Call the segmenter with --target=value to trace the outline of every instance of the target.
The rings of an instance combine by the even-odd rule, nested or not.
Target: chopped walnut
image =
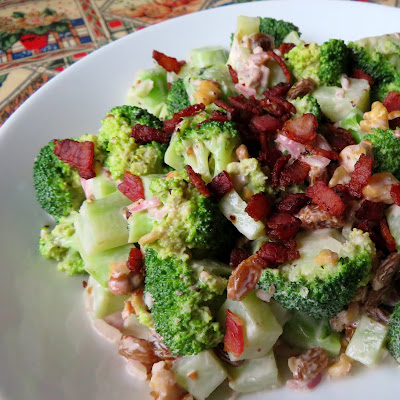
[[[289,367],[293,374],[294,379],[302,381],[306,381],[311,380],[316,377],[328,367],[329,359],[328,354],[321,348],[317,347],[309,350],[303,353],[299,356],[290,358],[288,362]]]
[[[339,360],[337,361],[328,368],[328,373],[333,377],[340,377],[349,374],[353,364],[353,360],[345,354],[343,352],[340,356]]]
[[[311,204],[303,207],[299,213],[295,216],[301,220],[303,228],[315,230],[315,229],[330,228],[341,228],[345,226],[345,217],[342,215],[335,217],[332,216],[327,212],[319,208],[317,205]]]
[[[393,204],[393,200],[391,194],[390,195],[391,186],[400,183],[391,173],[387,172],[382,172],[372,175],[369,179],[367,185],[363,188],[362,192],[365,199],[376,202],[382,202],[388,204]]]
[[[332,251],[328,249],[323,249],[314,259],[314,263],[321,266],[328,265],[336,265],[339,259],[339,257],[337,253]]]
[[[389,119],[388,112],[384,105],[377,101],[372,104],[370,112],[366,112],[363,116],[364,120],[361,121],[360,124],[361,129],[365,132],[369,132],[372,128],[383,129],[385,130],[389,128]]]

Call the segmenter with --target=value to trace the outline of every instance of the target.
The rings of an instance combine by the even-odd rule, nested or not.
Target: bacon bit
[[[306,163],[299,160],[295,160],[292,164],[285,166],[281,172],[279,180],[279,185],[283,186],[287,186],[291,184],[300,183],[305,181],[303,180],[307,177],[311,167]]]
[[[185,168],[188,174],[190,182],[199,190],[202,195],[206,197],[210,197],[211,195],[210,191],[205,183],[202,179],[200,174],[196,173],[190,165],[186,165]]]
[[[181,121],[183,117],[185,117],[192,116],[201,111],[205,109],[205,105],[201,103],[197,104],[191,105],[184,109],[174,114],[172,118],[169,120],[164,121],[163,126],[163,131],[167,132],[168,133],[173,133],[177,124]]]
[[[215,105],[223,109],[228,113],[233,114],[236,110],[235,108],[223,101],[218,99],[219,100],[215,100],[214,103]]]
[[[153,50],[153,54],[152,55],[153,59],[155,59],[157,63],[169,72],[174,72],[177,74],[179,73],[182,66],[186,64],[186,62],[184,61],[179,61],[175,58],[167,56],[163,53]]]
[[[279,50],[281,53],[282,54],[286,54],[296,46],[294,43],[282,43],[279,48]]]
[[[332,124],[327,124],[326,126],[329,134],[325,136],[327,140],[332,147],[335,152],[340,153],[344,148],[348,146],[357,144],[350,132],[342,128],[336,127]]]
[[[232,81],[234,84],[238,84],[239,82],[237,72],[233,69],[231,65],[228,65],[229,73],[231,77]]]
[[[225,171],[223,171],[216,176],[212,179],[212,180],[207,186],[210,192],[218,201],[220,200],[233,189],[233,184],[229,174]]]
[[[393,111],[399,111],[400,109],[400,93],[396,91],[391,91],[393,92],[389,92],[385,98],[382,103],[385,107],[389,113]]]
[[[358,199],[362,197],[362,190],[364,186],[366,186],[371,175],[372,171],[373,159],[367,156],[363,153],[360,157],[358,161],[356,162],[354,172],[352,173],[350,182],[345,186],[350,196]]]
[[[261,116],[256,116],[251,119],[250,124],[259,132],[268,132],[275,133],[276,131],[277,130],[282,128],[282,121],[270,115],[266,114]]]
[[[367,80],[370,86],[373,86],[374,82],[371,76],[364,72],[364,71],[355,68],[352,72],[352,77],[356,79],[362,79]]]
[[[269,88],[265,91],[263,93],[266,98],[270,98],[283,97],[289,90],[291,86],[290,84],[282,82],[280,82],[274,86]]]
[[[303,193],[293,193],[295,194],[290,194],[285,197],[282,201],[278,203],[277,208],[279,212],[293,214],[297,214],[307,203],[308,205],[309,200],[308,196]]]
[[[141,199],[145,199],[144,189],[141,178],[133,174],[126,170],[122,182],[118,186],[118,190],[122,193],[132,201],[135,202]]]
[[[277,186],[279,182],[280,175],[282,170],[286,165],[289,161],[291,157],[291,155],[287,154],[288,155],[283,155],[277,159],[273,167],[272,174],[272,184],[273,186]]]
[[[265,164],[270,168],[268,169],[273,170],[274,166],[278,159],[282,156],[282,152],[277,149],[274,147],[270,146],[270,147],[265,150],[267,151],[261,150],[259,153],[258,160],[261,164],[265,165]]]
[[[130,271],[137,273],[143,274],[144,272],[144,263],[143,256],[139,248],[133,247],[130,251],[128,259],[126,265]]]
[[[248,215],[254,219],[255,221],[259,221],[264,218],[268,216],[271,211],[271,204],[269,200],[265,195],[261,193],[256,193],[258,194],[253,195],[250,200],[245,209]]]
[[[390,253],[392,253],[397,250],[396,249],[396,242],[392,235],[388,226],[386,218],[383,218],[380,222],[380,231],[385,241],[387,249],[388,249]]]
[[[286,121],[282,129],[282,133],[291,139],[300,143],[305,144],[309,143],[315,139],[317,135],[318,122],[315,116],[311,113],[307,113],[297,118]]]
[[[244,349],[244,344],[243,323],[242,319],[228,309],[226,311],[226,329],[224,339],[224,351],[230,352],[237,358],[243,353]]]
[[[289,260],[289,258],[296,259],[300,257],[299,251],[290,250],[284,245],[279,243],[269,242],[265,242],[257,252],[257,256],[258,255],[270,263],[283,263]],[[271,266],[268,267],[271,268]]]
[[[284,99],[279,97],[274,97],[270,96],[265,98],[260,101],[261,105],[271,114],[279,118],[283,121],[288,120],[291,116],[291,114],[296,114],[296,108],[291,103]]]
[[[254,254],[243,261],[235,268],[230,277],[228,282],[227,289],[227,297],[232,300],[240,301],[244,296],[255,288],[260,278],[261,273],[262,269],[266,268],[269,264],[264,259],[260,257],[256,254]]]
[[[82,284],[83,288],[86,288],[88,284],[88,282],[84,280],[83,279]]]
[[[339,155],[335,151],[322,149],[323,148],[314,148],[310,145],[307,145],[306,147],[307,149],[312,155],[319,156],[327,158],[331,160],[335,160],[335,161],[339,159]]]
[[[276,61],[281,68],[286,78],[288,84],[290,84],[291,80],[291,76],[290,72],[288,68],[281,57],[274,52],[274,51],[271,50],[267,52],[268,55]]]
[[[152,142],[167,143],[170,141],[170,135],[164,131],[151,127],[144,125],[136,124],[132,129],[131,137],[133,137],[136,143],[140,145],[150,143]]]
[[[287,213],[280,213],[278,212],[269,217],[267,221],[267,225],[270,230],[266,233],[274,239],[286,241],[294,237],[297,233],[301,225],[301,221],[297,218]]]
[[[383,203],[373,202],[368,200],[364,200],[363,202],[357,211],[356,210],[355,216],[357,219],[364,220],[374,221],[378,222],[383,218],[383,214],[387,204]]]
[[[55,147],[54,148],[54,154],[62,161],[68,163],[72,167],[78,169],[79,176],[84,179],[90,179],[95,177],[96,173],[94,167],[94,143],[90,141],[81,142],[69,139],[63,140],[54,140]]]
[[[232,268],[236,268],[239,264],[250,256],[249,252],[246,250],[242,248],[234,248],[231,253],[230,256],[230,260],[229,264]]]
[[[392,185],[390,190],[390,194],[393,200],[396,205],[400,206],[400,183],[396,185]]]
[[[234,96],[229,97],[229,100],[234,107],[238,109],[243,110],[255,115],[262,115],[264,112],[263,108],[259,101],[253,96],[247,98],[243,95],[241,94],[237,96],[232,97]]]
[[[338,194],[337,194],[322,181],[317,181],[314,185],[308,188],[305,193],[311,200],[321,208],[326,211],[332,216],[336,216],[340,215],[344,212],[346,207]]]

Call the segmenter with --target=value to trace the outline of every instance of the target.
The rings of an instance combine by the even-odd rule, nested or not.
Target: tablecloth
[[[0,4],[0,125],[33,93],[53,77],[75,62],[94,50],[131,32],[174,17],[206,9],[241,2],[239,0],[41,0],[2,0]],[[373,2],[391,6],[400,6],[400,0],[377,0]]]

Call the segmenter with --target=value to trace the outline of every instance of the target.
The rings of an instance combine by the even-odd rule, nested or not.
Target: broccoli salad
[[[192,49],[186,62],[153,50],[154,68],[138,71],[124,103],[106,113],[97,135],[52,140],[40,150],[32,170],[39,205],[56,220],[54,228],[42,227],[38,250],[44,257],[58,261],[58,268],[69,275],[84,274],[86,308],[97,330],[118,346],[119,353],[127,360],[127,369],[136,379],[148,380],[153,398],[161,400],[205,400],[220,386],[238,394],[277,389],[284,384],[287,389],[303,391],[312,390],[328,376],[338,379],[351,373],[356,364],[372,367],[392,358],[400,364],[400,151],[400,35],[396,33],[349,42],[334,38],[322,44],[304,42],[298,27],[289,22],[268,18],[239,16],[229,49],[210,47]]]

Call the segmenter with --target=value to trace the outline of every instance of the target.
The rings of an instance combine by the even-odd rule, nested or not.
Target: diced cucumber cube
[[[346,350],[346,355],[355,360],[367,366],[373,366],[380,358],[388,331],[388,327],[366,316],[362,316],[358,324],[355,332]]]
[[[240,39],[244,37],[245,36],[249,36],[253,34],[258,33],[260,29],[260,18],[257,17],[239,16],[237,18],[237,24],[236,33],[239,37]]]
[[[255,392],[277,388],[280,384],[278,376],[278,372],[273,351],[270,351],[267,355],[261,358],[250,360],[245,360],[239,367],[228,367],[229,382],[229,386],[234,390],[241,393],[246,393]]]
[[[75,222],[76,231],[83,251],[86,255],[90,255],[123,245],[128,243],[128,224],[123,212],[123,208],[132,203],[129,199],[120,192],[117,191],[105,197],[91,202],[85,201],[81,207],[78,217]]]
[[[104,197],[116,191],[117,187],[116,182],[109,179],[105,172],[104,171],[100,171],[96,176],[90,180],[91,182],[92,188],[92,192],[95,199],[99,199]]]
[[[87,256],[82,250],[81,255],[85,263],[85,270],[101,285],[106,288],[108,287],[108,282],[110,275],[110,270],[109,263],[116,262],[122,260],[128,260],[129,252],[133,245],[124,245],[98,253]]]
[[[153,179],[158,178],[162,178],[166,176],[165,174],[151,174],[149,175],[139,177],[141,178],[141,179],[144,190],[145,198],[147,200],[153,198],[154,196],[153,192],[150,190],[150,186]]]
[[[86,289],[85,294],[90,305],[91,305],[89,313],[93,319],[100,319],[105,317],[118,311],[122,311],[124,307],[124,303],[130,296],[118,296],[114,294],[109,290],[100,285],[93,277],[89,277],[88,284]]]
[[[273,299],[271,299],[269,303],[271,310],[279,324],[283,327],[291,318],[293,313],[289,310],[283,307],[283,306]]]
[[[175,374],[177,382],[193,396],[197,400],[204,400],[226,379],[227,374],[220,362],[213,352],[208,350],[193,356],[187,356],[179,357],[175,362],[172,368]]]
[[[123,327],[122,332],[125,335],[131,335],[135,337],[140,339],[149,340],[152,335],[152,333],[150,329],[146,326],[139,322],[138,318],[135,314],[131,314],[127,319],[125,319]]]
[[[260,358],[266,355],[271,349],[279,337],[282,333],[282,328],[277,321],[268,303],[264,302],[257,297],[255,290],[248,294],[240,301],[235,301],[227,299],[218,313],[218,319],[222,326],[225,326],[226,318],[226,310],[228,309],[242,319],[243,323],[244,345],[244,352],[237,358],[230,353],[228,353],[231,360],[239,360]]]
[[[199,48],[193,49],[190,52],[190,56],[191,64],[195,67],[200,68],[204,68],[211,67],[218,64],[225,64],[228,58],[228,53],[226,49],[222,47],[218,46],[207,46]]]
[[[265,225],[260,221],[255,221],[245,210],[247,204],[234,189],[224,196],[219,203],[219,208],[226,218],[231,221],[238,231],[248,238],[250,241],[259,238],[265,234]]]
[[[150,233],[153,227],[154,219],[149,217],[147,211],[141,211],[133,214],[129,217],[128,222],[129,235],[128,240],[129,243],[137,243],[141,237],[148,233]]]

